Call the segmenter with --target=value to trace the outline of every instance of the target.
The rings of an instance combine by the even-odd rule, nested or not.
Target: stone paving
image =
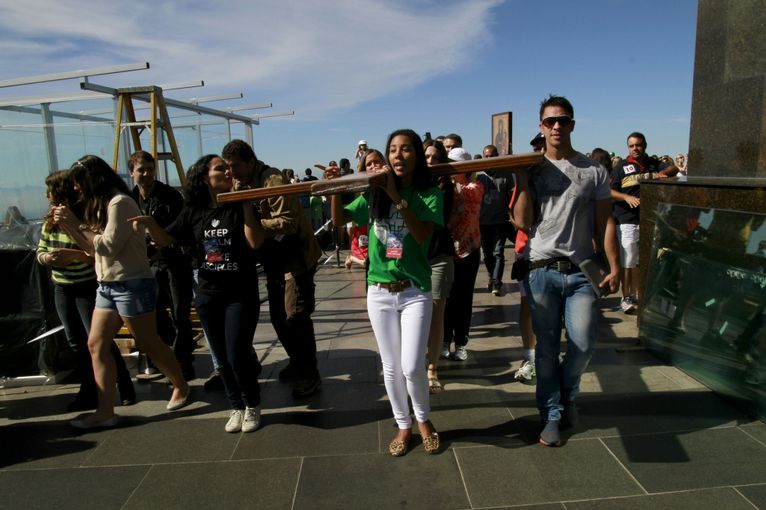
[[[194,380],[194,404],[172,414],[163,410],[170,391],[164,382],[136,383],[139,402],[134,406],[117,409],[121,423],[114,429],[83,433],[69,427],[65,406],[77,387],[72,384],[0,389],[0,509],[223,508],[306,509],[363,508],[466,509],[523,507],[537,509],[766,508],[766,424],[749,418],[678,369],[663,364],[637,345],[636,320],[618,311],[618,298],[603,299],[599,346],[582,383],[579,428],[565,434],[562,448],[547,448],[536,444],[539,430],[533,387],[513,381],[513,372],[521,365],[522,351],[517,322],[518,296],[516,283],[506,283],[502,298],[487,293],[483,267],[477,281],[469,355],[466,362],[443,361],[439,374],[447,390],[432,397],[432,421],[440,433],[443,447],[440,455],[426,455],[418,439],[405,458],[392,458],[386,451],[395,429],[383,386],[380,365],[366,313],[363,269],[347,271],[328,263],[317,274],[318,309],[314,315],[323,383],[321,393],[304,400],[293,400],[289,386],[276,380],[286,358],[269,323],[265,304],[254,342],[263,364],[263,426],[253,434],[226,434],[223,429],[229,412],[222,392],[204,392],[201,379]],[[201,346],[195,355],[198,375],[207,375],[211,367],[208,352]]]

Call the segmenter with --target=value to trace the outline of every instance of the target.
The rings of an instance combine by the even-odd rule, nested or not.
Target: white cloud
[[[0,7],[0,75],[11,77],[139,61],[151,61],[152,71],[118,78],[134,84],[150,81],[157,83],[204,79],[207,85],[205,93],[244,91],[249,101],[271,100],[263,95],[279,96],[289,103],[280,106],[316,115],[408,89],[436,76],[458,71],[486,41],[493,9],[505,0],[456,0],[448,3],[423,0],[324,0],[316,2],[288,0],[242,0],[223,2],[137,0],[130,2],[79,0],[56,2],[48,0],[25,0]]]

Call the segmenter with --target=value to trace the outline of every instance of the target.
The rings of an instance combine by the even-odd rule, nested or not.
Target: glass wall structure
[[[718,393],[733,399],[751,414],[761,419],[766,417],[766,215],[749,212],[661,203],[657,207],[656,223],[647,276],[647,293],[644,297],[640,328],[641,339],[649,349],[666,361],[682,369]]]

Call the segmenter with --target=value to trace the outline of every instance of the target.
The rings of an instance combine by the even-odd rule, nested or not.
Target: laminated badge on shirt
[[[373,224],[373,228],[376,236],[379,241],[386,246],[386,258],[393,259],[401,259],[403,251],[403,240],[409,232],[405,225],[402,217],[397,210],[388,219],[381,222],[376,219]]]

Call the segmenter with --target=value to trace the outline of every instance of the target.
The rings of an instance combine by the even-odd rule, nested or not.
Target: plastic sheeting
[[[36,262],[35,253],[42,225],[27,223],[22,219],[9,218],[5,225],[0,226],[0,376],[8,377],[55,372],[57,353],[66,344],[61,334],[53,335],[43,340],[29,343],[33,339],[59,324],[52,298],[51,286],[48,271]]]

